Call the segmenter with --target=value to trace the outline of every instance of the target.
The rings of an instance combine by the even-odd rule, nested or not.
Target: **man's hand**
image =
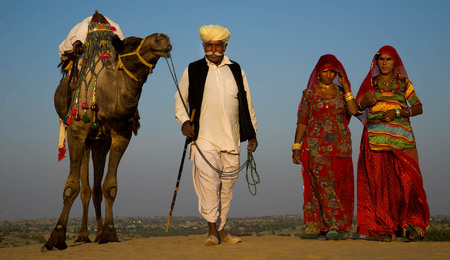
[[[256,149],[258,145],[258,142],[256,138],[249,140],[248,143],[247,150],[250,151],[250,148],[253,153]]]
[[[185,121],[182,126],[181,129],[183,135],[189,137],[194,137],[195,133],[195,128],[191,121],[187,120],[189,121]]]

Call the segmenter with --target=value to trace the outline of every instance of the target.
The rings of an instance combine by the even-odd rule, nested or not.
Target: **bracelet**
[[[358,110],[359,113],[363,113],[365,110],[366,109],[361,106],[361,102],[360,102],[357,104],[359,109]]]
[[[301,148],[301,143],[294,143],[292,146],[292,150],[294,151],[295,150],[300,150]]]
[[[410,108],[411,107],[406,107],[406,108],[408,111],[408,117],[411,117],[412,116],[412,112]]]
[[[354,97],[352,93],[353,92],[349,92],[345,94],[344,97],[346,101],[350,101],[350,100],[354,99]]]
[[[401,117],[400,110],[401,109],[397,108],[395,109],[396,113],[396,117],[398,118]]]

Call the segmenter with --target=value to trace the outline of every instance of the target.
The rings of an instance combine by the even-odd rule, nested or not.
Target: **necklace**
[[[320,81],[319,86],[323,88],[328,89],[332,86],[333,86],[333,83],[332,83],[328,85],[325,84],[321,82]]]
[[[387,97],[392,97],[394,94],[395,89],[391,89],[392,83],[394,82],[394,78],[392,75],[390,82],[386,83],[382,81],[380,76],[378,76],[378,88],[380,89],[382,96]]]
[[[387,83],[383,81],[382,80],[381,76],[378,76],[378,82],[383,86],[386,88],[391,86],[393,81],[394,81],[394,77],[392,75],[390,81]]]

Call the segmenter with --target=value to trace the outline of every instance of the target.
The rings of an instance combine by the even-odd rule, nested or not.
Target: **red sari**
[[[320,58],[310,78],[308,88],[304,91],[298,114],[298,122],[307,126],[302,142],[302,174],[304,186],[304,200],[303,209],[306,234],[317,234],[331,230],[337,230],[345,232],[349,232],[351,228],[354,206],[354,184],[350,131],[348,127],[349,117],[343,95],[343,91],[336,84],[332,84],[337,90],[337,95],[330,98],[326,98],[316,95],[318,74],[327,69],[345,72],[339,61],[332,55],[325,55]]]
[[[366,110],[360,118],[364,125],[364,129],[361,142],[357,173],[357,232],[369,236],[399,235],[404,236],[407,229],[415,230],[422,238],[430,223],[430,214],[418,161],[418,156],[413,135],[413,148],[407,147],[396,147],[392,143],[398,135],[386,139],[385,149],[380,149],[381,145],[374,145],[376,138],[382,139],[371,128],[375,125],[385,124],[385,129],[400,127],[395,122],[383,123],[375,119],[376,109],[372,108]],[[364,94],[373,90],[377,95],[377,106],[383,109],[383,102],[387,103],[377,91],[376,78],[379,73],[376,60],[378,54],[383,53],[390,55],[395,60],[394,82],[401,83],[406,86],[408,82],[408,76],[401,60],[394,48],[390,46],[383,46],[374,57],[369,73],[361,86],[357,96],[357,101]],[[394,96],[398,95],[400,101],[403,94],[405,97],[403,102],[397,102],[401,106],[406,105],[406,99],[413,105],[421,103],[412,91],[408,96],[394,90]],[[409,119],[403,118],[395,120],[406,120],[409,126]],[[372,137],[374,141],[368,140]]]

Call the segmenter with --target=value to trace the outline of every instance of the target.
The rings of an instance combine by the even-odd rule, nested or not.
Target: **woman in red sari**
[[[357,95],[358,104],[361,113],[358,117],[364,125],[357,171],[357,215],[358,233],[370,236],[378,236],[379,240],[388,242],[392,240],[392,236],[405,236],[413,241],[424,237],[424,232],[430,224],[430,214],[423,185],[422,176],[419,168],[416,144],[410,123],[410,117],[422,114],[422,106],[409,79],[401,59],[394,48],[390,46],[384,46],[374,56],[369,73],[363,82]]]
[[[351,140],[348,124],[351,116],[358,112],[357,104],[352,94],[345,70],[341,63],[331,53],[320,57],[318,62],[311,74],[307,87],[303,92],[302,100],[299,106],[297,128],[293,148],[293,163],[302,165],[302,174],[304,186],[304,203],[303,207],[305,227],[305,234],[313,234],[318,235],[320,240],[337,240],[351,230],[354,205],[354,187]]]

